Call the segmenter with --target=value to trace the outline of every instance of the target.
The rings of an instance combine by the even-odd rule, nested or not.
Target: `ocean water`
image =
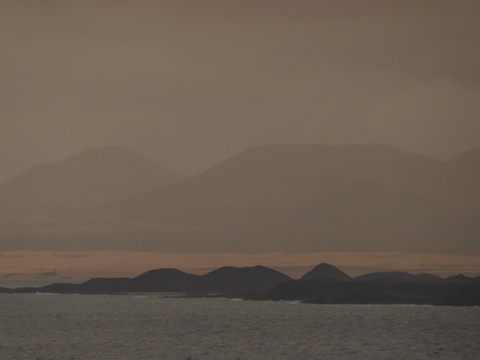
[[[480,359],[480,307],[387,306],[316,305],[287,302],[255,302],[224,299],[201,299],[167,298],[154,295],[139,296],[50,295],[46,294],[0,294],[0,359],[4,360],[133,359],[300,359],[403,359],[407,360],[438,359]]]

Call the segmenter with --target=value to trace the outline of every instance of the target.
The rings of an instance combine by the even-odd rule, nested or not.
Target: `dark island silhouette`
[[[151,270],[133,278],[94,278],[80,284],[56,283],[47,286],[9,289],[0,287],[0,293],[47,293],[70,294],[164,294],[191,297],[238,297],[248,300],[262,300],[277,301],[284,300],[318,304],[398,304],[476,306],[480,305],[480,276],[474,278],[460,275],[443,278],[429,274],[412,274],[405,272],[376,272],[355,277],[351,277],[332,265],[321,263],[308,272],[301,279],[293,279],[278,271],[264,266],[244,267],[225,266],[203,275],[189,274],[177,269],[169,268]]]

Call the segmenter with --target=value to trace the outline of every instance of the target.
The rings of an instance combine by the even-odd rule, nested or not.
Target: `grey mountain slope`
[[[124,201],[106,208],[105,213],[121,218],[176,224],[229,225],[259,224],[280,219],[300,210],[342,186],[357,180],[392,184],[419,193],[441,169],[442,162],[418,155],[406,153],[389,146],[373,145],[343,146],[272,145],[253,148],[235,156],[204,172],[170,188],[153,191],[148,194]]]
[[[365,182],[356,182],[340,188],[294,215],[290,217],[290,221],[305,224],[309,222],[342,222],[342,223],[355,221],[365,223],[370,220],[394,222],[400,220],[405,220],[406,217],[416,218],[421,217],[438,216],[439,210],[436,206],[417,195],[381,184]]]
[[[105,147],[86,151],[54,163],[36,165],[0,186],[0,211],[5,212],[24,211],[28,212],[64,208],[82,208],[96,206],[106,203],[130,197],[146,191],[175,183],[183,179],[183,176],[162,167],[141,156],[121,147]]]
[[[473,196],[474,191],[462,185],[473,183],[468,175],[445,162],[405,152],[389,146],[375,145],[330,146],[322,145],[271,145],[253,148],[230,158],[206,171],[183,181],[85,211],[49,213],[42,218],[34,218],[35,227],[15,221],[0,224],[0,236],[4,248],[50,248],[107,249],[205,252],[256,251],[415,251],[465,253],[479,253],[480,221],[474,206],[479,206],[480,198]],[[19,223],[16,228],[9,229],[5,225]]]
[[[464,171],[469,173],[477,179],[480,178],[480,149],[473,149],[462,153],[452,158],[447,162],[450,166],[455,168],[460,171]]]
[[[460,154],[446,162],[448,174],[446,181],[448,181],[451,187],[455,189],[458,201],[461,203],[464,208],[468,208],[476,213],[479,218],[480,216],[480,149],[474,149]]]
[[[264,229],[266,233],[275,234],[275,242],[285,243],[290,238],[302,238],[303,244],[297,246],[297,251],[303,251],[322,239],[322,244],[332,250],[340,251],[346,248],[352,251],[361,251],[366,248],[388,251],[432,251],[451,251],[454,246],[461,246],[463,251],[474,250],[477,246],[477,237],[480,231],[477,219],[472,213],[464,211],[452,211],[411,193],[384,185],[362,182],[357,182],[336,191],[299,212],[279,222],[275,229]]]

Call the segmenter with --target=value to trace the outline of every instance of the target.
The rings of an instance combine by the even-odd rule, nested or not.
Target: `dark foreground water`
[[[384,306],[311,305],[282,302],[246,302],[222,299],[179,299],[154,296],[115,296],[4,294],[0,296],[0,360],[51,359],[192,359],[371,359],[450,359],[480,359],[480,307]]]

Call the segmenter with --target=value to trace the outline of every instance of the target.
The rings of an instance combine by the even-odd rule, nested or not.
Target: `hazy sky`
[[[251,146],[287,142],[321,144],[388,143],[410,151],[446,158],[480,145],[480,2],[476,0],[376,0],[254,0],[156,0],[148,1],[100,0],[94,1],[0,0],[0,183],[37,162],[57,160],[89,148],[110,145],[123,145],[167,167],[188,174],[193,174]]]

